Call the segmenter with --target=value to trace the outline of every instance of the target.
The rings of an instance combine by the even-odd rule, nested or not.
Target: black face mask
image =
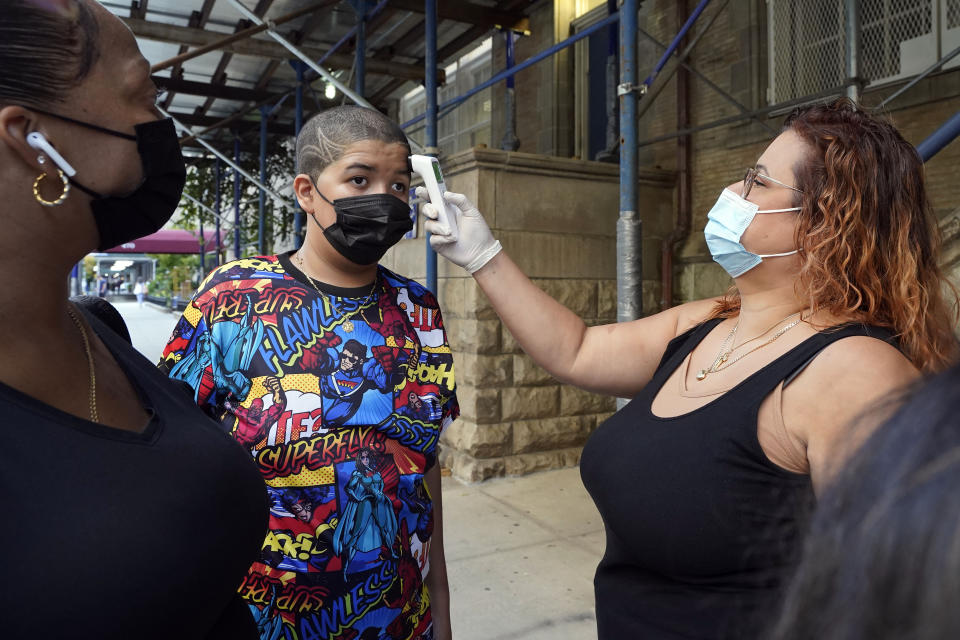
[[[323,232],[327,240],[339,253],[352,262],[361,265],[370,265],[378,262],[390,247],[394,246],[401,238],[413,228],[409,205],[392,194],[373,194],[335,199],[332,203],[317,188],[317,193],[328,203],[333,206],[337,217],[335,223],[325,228],[318,223],[314,215],[310,216]]]
[[[99,236],[98,251],[103,251],[156,232],[166,224],[178,206],[185,182],[186,170],[175,128],[170,118],[135,125],[135,136],[52,113],[31,109],[50,116],[100,132],[136,142],[143,170],[143,182],[132,192],[123,196],[111,196],[98,193],[70,178],[73,185],[93,197],[91,207]]]

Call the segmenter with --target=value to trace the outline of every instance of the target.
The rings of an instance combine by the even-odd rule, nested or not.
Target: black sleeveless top
[[[793,563],[813,494],[809,475],[790,472],[769,461],[756,436],[759,405],[783,381],[791,377],[829,344],[845,337],[865,335],[889,340],[889,332],[856,324],[816,334],[704,406],[678,417],[655,417],[650,406],[659,390],[684,359],[721,320],[717,319],[701,324],[671,341],[649,385],[623,409],[599,426],[583,448],[580,474],[602,516],[606,530],[606,551],[594,577],[599,639],[702,639],[757,638],[763,613],[769,615],[776,604],[783,575]]]
[[[159,640],[251,640],[259,637],[254,618],[236,592],[249,566],[256,559],[266,534],[269,506],[265,484],[246,452],[195,405],[193,399],[98,319],[85,313],[89,322],[127,376],[151,418],[143,432],[124,431],[72,416],[0,382],[0,487],[4,524],[0,528],[3,568],[0,572],[0,600],[8,612],[0,632],[3,638],[77,638]]]

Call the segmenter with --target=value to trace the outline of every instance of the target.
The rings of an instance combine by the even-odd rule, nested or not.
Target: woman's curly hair
[[[895,334],[905,355],[921,370],[931,372],[943,370],[958,359],[958,342],[952,331],[957,318],[956,290],[944,277],[939,266],[940,238],[925,187],[923,163],[915,148],[885,119],[866,113],[846,98],[794,110],[786,119],[782,128],[797,133],[809,145],[806,157],[794,169],[800,209],[795,241],[803,262],[797,284],[797,294],[806,299],[811,312],[824,311],[843,320],[887,328]],[[717,307],[714,316],[731,316],[739,311],[739,294],[733,291]],[[954,304],[948,304],[944,293],[949,292]]]

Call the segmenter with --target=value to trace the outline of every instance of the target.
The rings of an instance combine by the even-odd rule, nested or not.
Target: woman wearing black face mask
[[[161,367],[193,388],[196,401],[247,447],[266,479],[272,506],[271,529],[260,558],[249,569],[247,583],[271,589],[271,598],[252,588],[244,594],[257,619],[283,624],[289,637],[324,628],[352,603],[366,607],[349,628],[381,638],[450,638],[448,595],[441,531],[440,476],[435,450],[441,430],[458,415],[451,356],[435,296],[418,284],[378,266],[377,262],[412,226],[408,205],[410,148],[401,129],[380,112],[347,105],[324,112],[307,121],[298,138],[295,194],[309,219],[304,245],[291,253],[235,261],[214,270],[195,295],[168,344]],[[289,604],[318,588],[328,595],[315,607],[290,610]],[[412,488],[425,483],[429,490],[427,500],[410,500]]]
[[[64,285],[71,266],[95,248],[107,248],[155,231],[168,220],[179,200],[185,172],[173,128],[157,114],[149,69],[128,29],[97,3],[85,0],[7,0],[0,5],[0,196],[7,219],[0,237],[0,257],[5,283],[0,321],[7,336],[0,347],[0,413],[3,424],[0,452],[0,487],[6,523],[0,530],[0,545],[6,552],[0,598],[12,613],[3,624],[4,637],[189,638],[256,638],[255,622],[235,594],[244,570],[259,548],[266,522],[266,497],[260,480],[241,450],[134,350],[103,324],[68,302]]]

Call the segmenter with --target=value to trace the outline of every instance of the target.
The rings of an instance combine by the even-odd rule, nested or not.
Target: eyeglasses
[[[344,350],[341,353],[341,357],[346,360],[352,361],[353,362],[357,362],[361,360],[361,356],[359,356]]]
[[[799,193],[803,193],[803,191],[779,181],[759,172],[755,167],[747,169],[743,179],[743,185],[741,197],[745,199],[747,198],[757,178],[759,178],[764,181],[769,181],[783,187],[790,189]]]

